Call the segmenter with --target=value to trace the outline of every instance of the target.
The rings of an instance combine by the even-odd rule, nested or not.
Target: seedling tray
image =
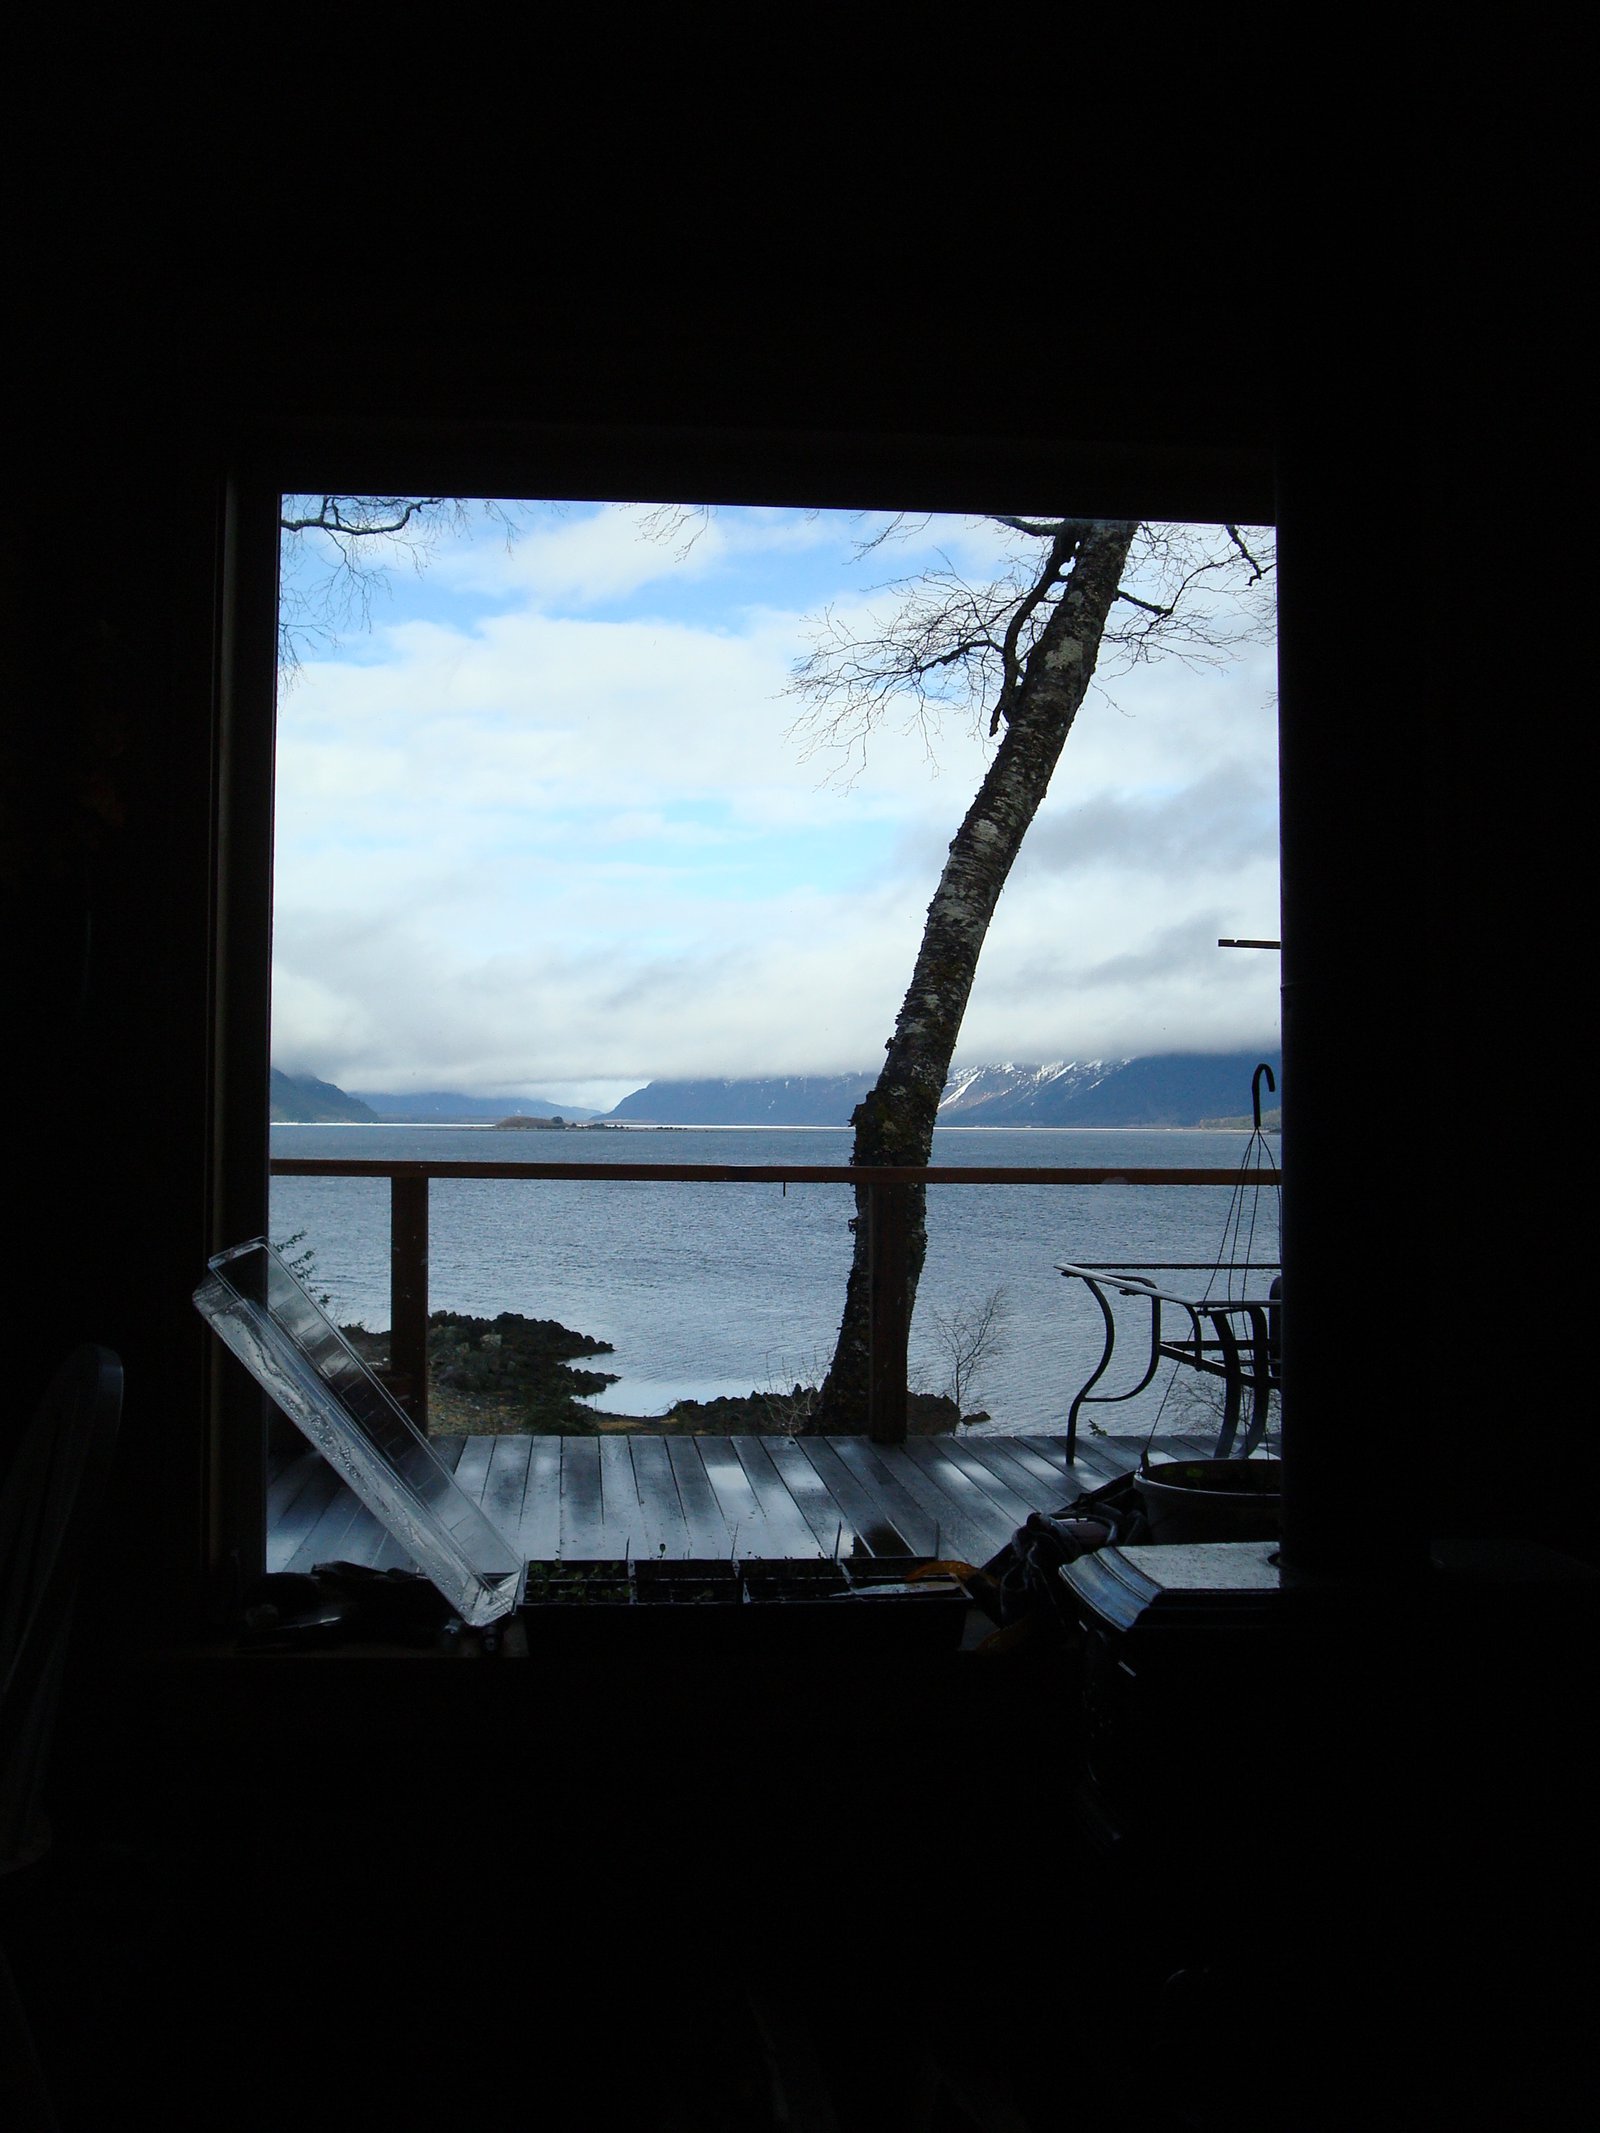
[[[913,1578],[928,1562],[921,1558],[842,1563],[821,1557],[798,1559],[645,1559],[635,1563],[536,1561],[527,1566],[521,1615],[533,1651],[587,1646],[597,1638],[621,1647],[650,1648],[659,1640],[738,1653],[772,1650],[854,1650],[866,1643],[903,1650],[954,1647],[963,1629],[968,1599],[958,1580],[943,1570]]]

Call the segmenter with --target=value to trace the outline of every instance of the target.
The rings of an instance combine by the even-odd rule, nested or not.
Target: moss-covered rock
[[[506,1312],[489,1319],[441,1310],[430,1315],[428,1338],[430,1388],[496,1401],[515,1411],[517,1426],[536,1433],[595,1428],[594,1414],[576,1403],[618,1381],[616,1373],[575,1367],[575,1359],[611,1353],[613,1345],[550,1320]]]
[[[816,1433],[820,1410],[819,1388],[796,1385],[790,1392],[755,1392],[742,1396],[725,1396],[706,1401],[679,1401],[659,1425],[669,1432],[710,1435],[803,1435]],[[953,1433],[962,1421],[954,1401],[943,1395],[912,1393],[908,1400],[908,1430],[912,1435]]]
[[[555,1322],[506,1311],[491,1319],[440,1310],[430,1315],[428,1330],[430,1420],[433,1434],[520,1431],[536,1433],[594,1432],[597,1416],[580,1402],[618,1380],[615,1373],[576,1367],[575,1359],[612,1353],[612,1344]],[[389,1361],[389,1334],[349,1326],[343,1331],[366,1361],[381,1367]]]

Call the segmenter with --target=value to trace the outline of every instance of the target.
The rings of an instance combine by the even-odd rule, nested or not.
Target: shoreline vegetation
[[[617,1373],[582,1366],[580,1361],[614,1353],[612,1344],[551,1321],[508,1312],[491,1319],[440,1310],[429,1315],[429,1435],[564,1434],[802,1435],[812,1433],[820,1388],[798,1384],[702,1401],[685,1399],[658,1415],[603,1413],[586,1404],[586,1398],[620,1381]],[[953,1400],[943,1395],[912,1393],[908,1421],[914,1434],[952,1434],[962,1419]],[[348,1324],[340,1329],[360,1358],[381,1375],[389,1363],[389,1333]]]

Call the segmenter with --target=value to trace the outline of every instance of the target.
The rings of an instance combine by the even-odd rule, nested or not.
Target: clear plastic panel
[[[265,1239],[257,1239],[212,1258],[207,1277],[193,1295],[198,1310],[266,1392],[414,1559],[468,1625],[483,1626],[510,1612],[518,1602],[523,1567],[510,1544],[455,1480],[453,1474]]]

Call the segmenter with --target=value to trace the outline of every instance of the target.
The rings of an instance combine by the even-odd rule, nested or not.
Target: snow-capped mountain
[[[1059,1061],[1041,1065],[994,1064],[958,1069],[947,1084],[939,1109],[939,1123],[952,1126],[1192,1126],[1208,1119],[1248,1116],[1254,1067],[1264,1059],[1278,1078],[1282,1065],[1278,1050],[1219,1054],[1173,1053],[1128,1060]],[[608,1115],[611,1119],[683,1125],[844,1125],[875,1077],[864,1071],[857,1075],[756,1080],[655,1082],[629,1096]]]
[[[1275,1082],[1281,1077],[1281,1054],[1276,1049],[1219,1054],[1171,1053],[1132,1059],[1058,1062],[1043,1066],[1001,1066],[968,1070],[953,1077],[940,1104],[940,1122],[952,1125],[1159,1127],[1196,1125],[1207,1119],[1247,1117],[1251,1107],[1251,1084],[1256,1065],[1264,1060],[1271,1067]]]
[[[939,1121],[948,1125],[985,1123],[977,1114],[998,1106],[1059,1108],[1072,1103],[1129,1062],[1057,1061],[1043,1065],[999,1064],[958,1069],[952,1074],[939,1103]]]

